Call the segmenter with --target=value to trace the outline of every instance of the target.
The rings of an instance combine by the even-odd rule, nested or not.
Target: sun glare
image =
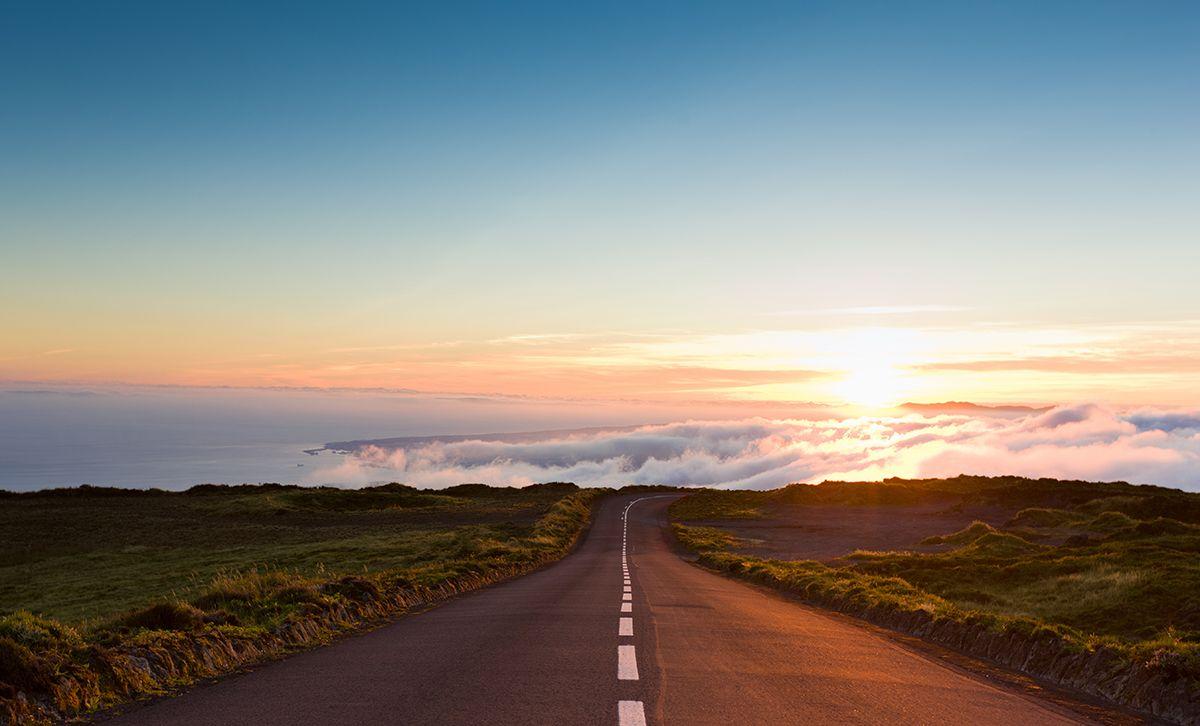
[[[847,375],[835,385],[835,391],[842,400],[851,404],[868,407],[886,407],[897,403],[902,383],[899,372],[889,365],[878,365],[872,364],[848,371]]]
[[[899,404],[913,383],[903,371],[903,362],[909,360],[918,342],[912,332],[893,328],[872,328],[852,331],[837,343],[843,354],[838,356],[837,365],[843,372],[843,376],[829,386],[832,394],[845,403],[863,407],[882,408]]]

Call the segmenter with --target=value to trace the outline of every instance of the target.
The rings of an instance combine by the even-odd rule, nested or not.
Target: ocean
[[[516,431],[630,423],[628,409],[560,401],[548,402],[489,397],[433,396],[383,391],[338,391],[108,386],[0,386],[0,488],[19,491],[84,484],[179,489],[202,483],[243,483],[350,484],[340,479],[336,465],[341,455],[327,451],[314,455],[304,453],[336,440],[386,437]]]
[[[436,395],[380,390],[342,390],[203,388],[138,386],[51,386],[36,384],[0,384],[0,489],[23,491],[84,484],[179,489],[202,483],[273,483],[362,485],[361,471],[351,475],[338,467],[343,455],[325,450],[315,456],[304,452],[321,448],[326,442],[393,437],[515,432],[638,424],[687,418],[699,411],[694,407],[490,396]]]

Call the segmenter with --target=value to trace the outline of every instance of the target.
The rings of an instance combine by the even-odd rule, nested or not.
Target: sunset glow
[[[437,392],[610,399],[807,401],[882,406],[909,400],[964,400],[1037,403],[1090,400],[1118,404],[1200,405],[1200,324],[1189,321],[1119,325],[940,325],[932,321],[907,325],[762,329],[707,334],[674,331],[520,334],[488,339],[429,340],[373,346],[322,346],[290,342],[274,351],[251,339],[222,354],[220,339],[214,339],[208,351],[190,339],[177,346],[159,334],[132,349],[146,353],[130,359],[114,344],[38,350],[9,337],[0,367],[8,380],[257,387],[380,388]],[[151,350],[143,347],[152,339],[165,343]],[[1170,350],[1158,350],[1162,341],[1171,341]]]
[[[131,8],[85,8],[52,18],[31,9],[0,49],[14,114],[0,141],[7,172],[0,180],[0,384],[24,391],[114,386],[342,392],[353,398],[374,395],[573,402],[627,412],[602,422],[641,423],[770,411],[781,418],[810,404],[855,407],[867,415],[906,402],[1175,408],[1200,407],[1200,240],[1194,203],[1200,192],[1194,13],[1160,15],[1100,2],[1082,23],[1077,9],[997,5],[924,8],[785,5],[758,14],[703,3],[684,12],[650,13],[592,7],[549,15],[527,7],[481,9],[468,27],[449,9],[378,8],[355,21],[319,7],[285,21],[213,8],[186,20]],[[13,73],[51,48],[59,64]],[[273,27],[269,44],[234,30]],[[313,49],[313,27],[331,30],[325,50]],[[202,25],[213,37],[201,43],[188,30]],[[86,85],[67,69],[89,68]]]

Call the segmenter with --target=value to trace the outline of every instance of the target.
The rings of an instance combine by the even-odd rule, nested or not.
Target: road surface
[[[111,721],[126,725],[198,724],[606,724],[879,724],[1050,724],[1082,722],[1074,713],[912,651],[891,638],[697,568],[674,555],[664,535],[666,497],[644,498],[625,496],[600,503],[591,530],[577,551],[553,566],[505,584],[461,597],[428,612],[399,619],[394,624],[139,708]]]

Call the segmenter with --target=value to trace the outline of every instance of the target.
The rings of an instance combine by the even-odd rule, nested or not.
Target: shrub
[[[1040,551],[1046,549],[1043,545],[1033,544],[1014,534],[992,531],[978,537],[963,549],[962,554],[992,557],[1006,557]]]
[[[301,603],[313,603],[320,602],[322,598],[320,593],[316,587],[312,585],[292,585],[281,588],[274,595],[274,599],[279,602],[292,604]]]
[[[21,690],[30,691],[46,691],[53,685],[53,673],[44,661],[25,645],[9,637],[0,637],[0,682],[7,683]]]
[[[20,644],[40,650],[62,647],[69,648],[78,646],[82,641],[79,634],[75,629],[50,619],[37,616],[25,611],[17,611],[0,617],[0,637],[7,637]]]
[[[381,595],[379,587],[369,579],[355,576],[347,576],[322,586],[322,592],[355,601],[368,601],[378,599]]]
[[[739,543],[738,538],[719,528],[673,524],[672,527],[676,537],[682,546],[692,551],[720,551],[727,550]]]
[[[1008,527],[1055,528],[1068,526],[1077,523],[1083,519],[1079,514],[1059,509],[1035,508],[1022,509],[1004,525]]]
[[[1091,531],[1102,532],[1114,532],[1120,530],[1129,528],[1135,525],[1136,521],[1127,515],[1123,513],[1115,511],[1105,511],[1083,525],[1087,529]]]
[[[138,628],[150,630],[191,630],[196,628],[204,622],[204,612],[189,604],[178,602],[165,602],[152,605],[144,609],[133,612],[118,620],[118,624],[131,628]]]
[[[956,544],[963,545],[972,543],[985,535],[997,534],[997,530],[987,523],[977,520],[967,527],[952,534],[931,536],[921,540],[920,544],[925,545]]]
[[[1139,537],[1152,537],[1182,535],[1200,535],[1200,527],[1183,523],[1173,519],[1160,517],[1153,520],[1138,522],[1127,535]],[[1122,531],[1122,535],[1127,534]]]

